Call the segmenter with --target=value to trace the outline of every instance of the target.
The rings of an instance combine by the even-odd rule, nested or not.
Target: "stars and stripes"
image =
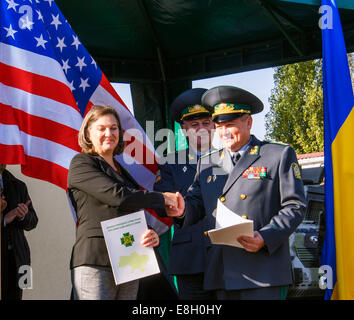
[[[132,175],[143,188],[151,189],[154,182],[157,168],[154,148],[142,129],[83,45],[53,0],[2,0],[0,12],[0,162],[8,164],[21,164],[23,174],[53,183],[66,190],[67,174],[71,159],[80,150],[77,140],[78,133],[84,114],[95,104],[110,105],[117,109],[120,116],[127,143],[134,141],[134,145],[140,146],[144,155],[133,152],[119,156],[118,160]],[[160,219],[158,230],[165,231],[170,223],[169,219]],[[144,159],[152,159],[151,164],[146,164]],[[135,134],[129,134],[131,129]],[[128,166],[126,159],[130,160]]]

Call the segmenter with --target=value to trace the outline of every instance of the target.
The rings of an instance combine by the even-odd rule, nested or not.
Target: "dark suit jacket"
[[[206,228],[204,219],[194,224],[181,229],[180,225],[176,222],[170,253],[170,257],[168,269],[169,274],[177,275],[203,273],[205,268],[206,248],[204,232]],[[159,166],[159,174],[154,185],[154,190],[162,192],[168,191],[173,193],[178,191],[185,196],[195,177],[197,165],[197,155],[190,149],[185,149],[169,155],[165,164]]]
[[[123,167],[121,176],[103,159],[99,155],[77,154],[71,161],[68,177],[68,189],[69,195],[77,214],[78,224],[76,232],[76,241],[73,248],[70,266],[73,268],[82,265],[110,266],[110,263],[101,227],[100,222],[140,210],[144,208],[151,209],[164,209],[164,196],[160,193],[143,190],[139,190],[139,186]]]
[[[297,159],[294,151],[290,146],[259,141],[252,136],[250,144],[245,153],[237,163],[235,167],[231,166],[231,159],[228,151],[221,149],[202,158],[198,165],[196,178],[186,197],[186,207],[184,225],[191,225],[206,216],[211,227],[215,227],[215,220],[217,200],[224,200],[223,204],[240,216],[245,215],[254,222],[254,230],[259,231],[265,241],[266,247],[255,253],[250,253],[243,249],[224,245],[210,245],[207,251],[207,268],[204,279],[205,290],[221,289],[232,290],[286,285],[292,282],[290,257],[288,240],[290,235],[300,223],[304,216],[306,205],[302,180],[299,175]],[[254,178],[246,173],[249,167],[257,168],[266,167],[266,177]],[[209,179],[215,175],[216,179]]]
[[[5,169],[2,175],[4,187],[3,193],[7,202],[7,206],[1,215],[2,241],[2,257],[3,257],[10,241],[12,245],[16,263],[16,267],[18,268],[22,265],[30,265],[30,250],[24,234],[24,230],[29,231],[35,228],[38,222],[38,218],[31,202],[28,208],[28,212],[23,220],[19,220],[15,218],[12,222],[4,227],[4,218],[7,213],[18,206],[19,203],[26,203],[30,198],[25,183],[15,177],[8,171]]]

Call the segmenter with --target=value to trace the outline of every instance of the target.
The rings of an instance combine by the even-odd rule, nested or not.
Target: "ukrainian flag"
[[[326,289],[325,299],[354,299],[354,185],[354,100],[345,44],[338,11],[335,0],[322,0],[321,12],[323,13],[322,20],[323,63],[324,114],[325,162],[325,189],[326,211],[326,233],[322,255],[322,265],[327,265],[331,267],[333,272],[333,289]],[[326,283],[329,288],[331,283]]]

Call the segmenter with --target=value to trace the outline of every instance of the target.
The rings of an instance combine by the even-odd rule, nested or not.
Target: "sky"
[[[253,118],[253,125],[251,131],[257,138],[263,140],[266,132],[265,127],[265,115],[270,109],[269,101],[268,100],[271,94],[274,84],[273,76],[274,72],[273,68],[267,68],[258,70],[245,72],[223,76],[216,77],[205,79],[197,80],[192,83],[193,88],[204,88],[209,89],[216,86],[223,85],[229,85],[238,87],[246,90],[257,96],[264,104],[264,110],[260,113],[252,116]],[[112,83],[113,86],[133,114],[133,107],[130,89],[130,85],[123,83]],[[213,144],[217,147],[221,145],[216,135]]]

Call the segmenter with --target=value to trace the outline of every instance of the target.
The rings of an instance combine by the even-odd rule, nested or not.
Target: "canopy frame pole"
[[[153,23],[149,14],[144,0],[138,0],[139,5],[146,21],[148,25],[149,30],[156,48],[157,55],[159,63],[162,81],[162,85],[164,100],[164,118],[166,126],[167,127],[172,129],[172,125],[169,114],[168,101],[169,101],[168,92],[167,80],[162,47],[159,40],[153,25]]]
[[[303,30],[289,18],[286,14],[282,12],[277,8],[274,7],[267,3],[263,0],[259,0],[261,6],[263,6],[267,12],[269,12],[270,15],[279,29],[300,57],[304,56],[304,54],[301,49],[297,46],[283,26],[281,22],[277,16],[278,15],[285,19],[287,22],[299,31],[303,33]]]
[[[270,10],[274,13],[279,16],[283,19],[287,21],[286,22],[294,28],[300,33],[304,33],[306,31],[296,22],[288,15],[275,6],[270,3],[263,1],[265,0],[260,0],[263,6],[268,10]]]

